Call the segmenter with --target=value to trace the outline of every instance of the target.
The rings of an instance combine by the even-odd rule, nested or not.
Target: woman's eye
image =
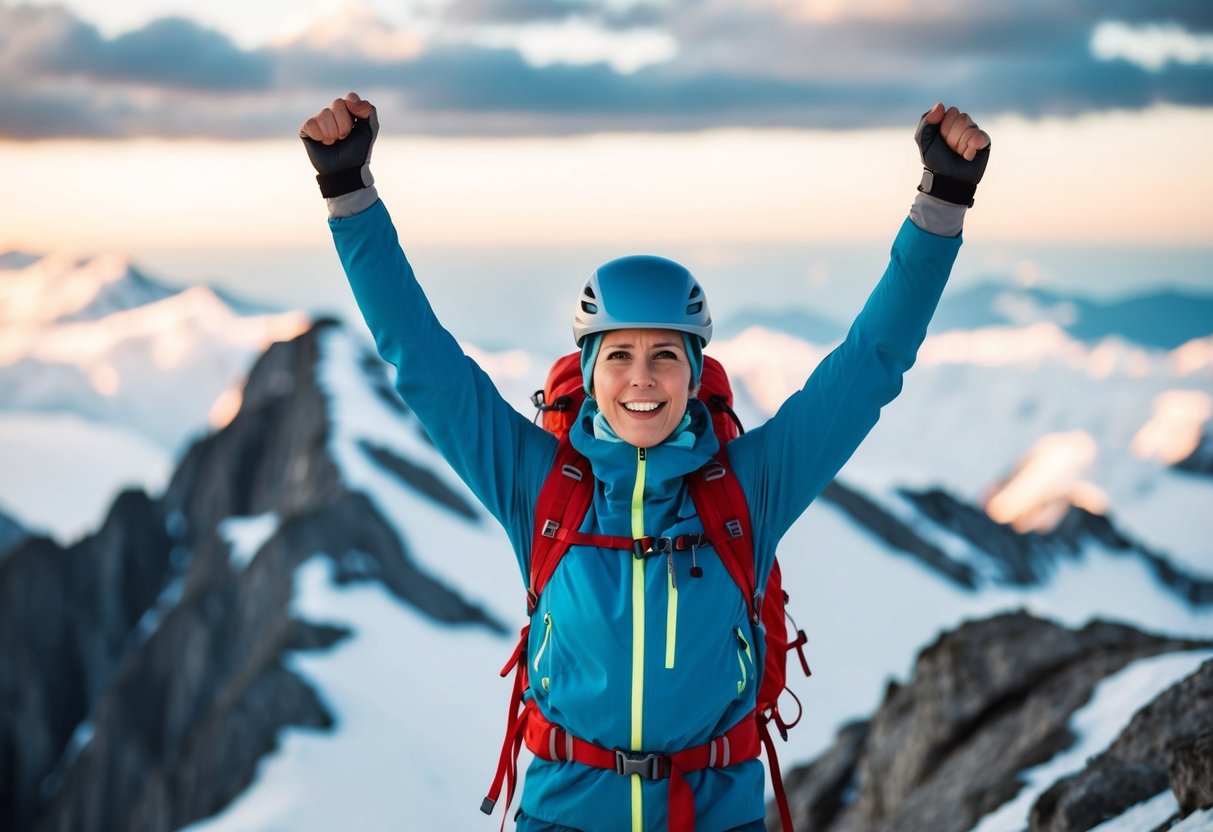
[[[668,360],[672,359],[674,360],[678,360],[679,356],[675,353],[669,350],[662,350],[654,356],[659,359],[663,359]]]
[[[607,356],[608,360],[626,360],[630,355],[625,351],[617,350],[609,352]]]

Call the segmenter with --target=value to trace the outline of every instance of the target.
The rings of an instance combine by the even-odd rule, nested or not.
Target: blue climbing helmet
[[[693,275],[684,267],[670,259],[649,255],[632,255],[613,260],[599,267],[588,279],[579,298],[573,321],[574,338],[581,351],[581,364],[584,389],[592,395],[593,369],[604,332],[621,329],[650,328],[680,331],[692,371],[692,386],[698,386],[703,369],[703,348],[711,338],[712,323],[706,297]]]
[[[671,329],[697,336],[700,348],[707,344],[712,334],[712,321],[706,298],[699,284],[689,270],[672,260],[652,255],[633,255],[615,259],[599,267],[587,280],[578,301],[573,321],[573,332],[576,343],[580,348],[587,336],[611,330],[641,328]]]

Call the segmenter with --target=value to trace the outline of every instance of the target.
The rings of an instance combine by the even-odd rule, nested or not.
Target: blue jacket
[[[691,579],[689,553],[675,553],[672,574],[665,558],[636,559],[620,551],[574,547],[556,569],[532,618],[528,658],[533,697],[547,719],[602,747],[667,753],[702,744],[725,732],[753,709],[764,642],[748,620],[742,595],[710,549],[696,553],[704,576]],[[845,338],[769,421],[728,444],[727,452],[748,499],[753,527],[758,585],[765,585],[780,538],[840,469],[879,418],[880,408],[899,394],[904,372],[913,364],[961,242],[922,231],[907,218],[893,246],[890,264]],[[441,453],[508,534],[526,582],[536,500],[555,456],[556,439],[511,407],[436,318],[402,251],[385,206],[380,202],[358,215],[329,221],[336,245],[356,299],[383,358],[397,367],[397,390],[421,420]],[[582,531],[621,536],[663,536],[702,531],[683,476],[700,468],[718,448],[706,409],[691,400],[693,442],[650,447],[642,460],[636,447],[595,437],[591,424],[596,405],[588,399],[570,436],[574,447],[591,460],[597,490]],[[532,761],[520,800],[527,815],[583,830],[665,830],[668,785],[569,762]],[[764,772],[758,759],[738,765],[695,772],[687,777],[695,796],[697,828],[711,832],[741,826],[764,816]]]

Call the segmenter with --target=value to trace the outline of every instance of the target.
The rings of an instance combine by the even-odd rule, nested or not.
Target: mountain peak
[[[174,294],[175,290],[147,278],[133,266],[125,254],[110,252],[83,260],[65,253],[50,254],[23,267],[18,267],[0,283],[0,322],[28,327],[63,321],[96,320],[110,314],[160,300]],[[13,260],[18,264],[25,261],[19,256]]]

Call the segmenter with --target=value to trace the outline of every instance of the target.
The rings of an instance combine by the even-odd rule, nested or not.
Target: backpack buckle
[[[734,518],[725,522],[725,527],[732,538],[739,538],[743,536],[742,526],[739,519]]]
[[[703,472],[704,480],[708,482],[720,479],[726,475],[726,470],[724,466],[715,459],[704,465]]]
[[[552,519],[547,519],[541,531],[541,536],[549,538],[555,538],[557,530],[559,529],[559,523]]]
[[[615,751],[615,772],[621,776],[638,775],[647,780],[660,780],[665,778],[665,763],[667,759],[664,755],[639,752],[634,753],[619,749]]]

